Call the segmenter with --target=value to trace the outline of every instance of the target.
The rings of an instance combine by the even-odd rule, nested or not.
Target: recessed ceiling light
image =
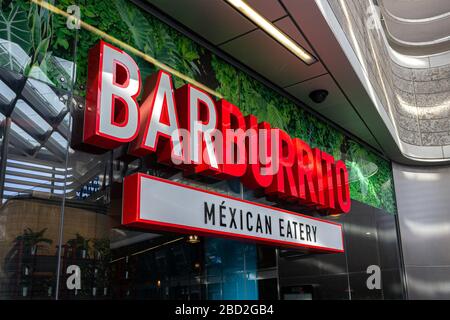
[[[315,57],[308,53],[305,49],[300,46],[284,33],[265,18],[258,13],[243,0],[224,0],[232,6],[247,18],[259,27],[270,36],[307,64],[309,65],[317,61]]]

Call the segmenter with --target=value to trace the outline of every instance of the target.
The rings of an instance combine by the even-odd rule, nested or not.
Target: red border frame
[[[263,204],[257,203],[227,195],[195,187],[141,173],[136,173],[124,178],[123,189],[122,216],[122,224],[126,226],[136,227],[144,229],[168,231],[185,233],[192,231],[197,234],[205,236],[218,235],[222,237],[237,239],[250,240],[271,245],[280,245],[297,249],[302,248],[325,252],[337,252],[341,253],[345,251],[345,246],[344,237],[341,224],[278,208],[276,208]],[[162,222],[161,221],[145,220],[140,218],[140,199],[141,179],[143,178],[150,179],[188,189],[221,197],[277,211],[295,215],[308,219],[314,220],[338,226],[341,230],[342,246],[343,250],[292,242],[276,240],[227,232],[206,229]]]

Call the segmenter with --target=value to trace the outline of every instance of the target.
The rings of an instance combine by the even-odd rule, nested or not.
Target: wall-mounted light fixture
[[[296,56],[309,65],[310,65],[318,60],[274,25],[269,21],[257,12],[243,0],[224,0],[229,4],[264,31],[270,36],[282,45]]]

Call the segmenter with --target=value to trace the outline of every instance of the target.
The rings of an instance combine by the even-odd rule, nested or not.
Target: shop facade
[[[219,52],[214,52],[128,0],[101,1],[70,2],[15,1],[2,3],[2,20],[0,24],[0,146],[1,150],[0,189],[2,204],[0,211],[0,299],[376,299],[404,299],[405,292],[391,161],[342,129],[306,110],[299,101],[294,101],[255,79]],[[138,103],[147,96],[145,81],[149,76],[165,74],[176,92],[189,85],[201,91],[215,103],[222,99],[239,108],[242,116],[253,116],[333,158],[333,169],[337,162],[344,164],[348,179],[344,181],[349,192],[351,207],[341,210],[344,206],[317,205],[316,201],[291,201],[291,197],[278,197],[251,186],[248,180],[169,164],[163,153],[147,152],[136,147],[135,138],[121,142],[107,137],[98,138],[95,121],[89,121],[88,113],[99,114],[97,100],[101,81],[94,76],[104,55],[92,53],[102,44],[136,64],[138,79],[128,72],[128,80],[137,79],[142,89],[136,95]],[[249,237],[250,228],[258,228],[258,220],[252,225],[243,223],[258,216],[232,216],[235,227],[232,232],[211,232],[213,216],[221,228],[222,218],[217,209],[223,201],[267,210],[267,215],[261,219],[261,237]],[[305,238],[289,241],[275,239],[272,230],[276,228],[266,219],[287,211],[304,220]],[[135,194],[140,194],[146,209],[170,208],[180,220],[148,223],[139,217],[130,217],[137,212]],[[305,245],[307,241],[315,241],[315,222],[323,226],[338,226],[343,237],[325,244]],[[209,227],[186,228],[195,202],[203,204],[205,224],[209,216]],[[112,110],[112,120],[132,119],[130,114]],[[134,177],[153,183],[151,187],[139,189]],[[121,82],[122,72],[114,68],[116,84],[125,86],[130,81]],[[373,272],[380,275],[380,285],[369,279]],[[212,217],[212,202],[205,204],[209,196],[216,205],[217,211]],[[82,16],[82,24],[73,18],[78,9]],[[160,123],[170,124],[169,110]],[[171,94],[164,97],[168,107]]]

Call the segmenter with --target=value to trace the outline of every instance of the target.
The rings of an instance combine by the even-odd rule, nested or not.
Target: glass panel
[[[7,90],[2,91],[2,96],[9,95],[7,117],[2,115],[2,123],[9,121],[10,125],[6,127],[7,147],[3,149],[7,153],[3,155],[5,159],[0,170],[2,181],[2,205],[0,211],[0,262],[0,290],[1,299],[52,299],[55,295],[57,272],[59,233],[59,226],[62,210],[62,199],[65,177],[68,141],[60,138],[54,143],[51,137],[60,135],[56,126],[68,109],[63,102],[62,106],[58,97],[68,93],[55,91],[48,86],[35,80],[23,81],[22,90],[15,90],[13,95]],[[14,74],[2,74],[8,88],[15,87],[10,85],[15,79]],[[46,110],[59,110],[59,115],[52,117]],[[50,97],[54,99],[35,99],[35,97]],[[56,173],[61,173],[61,177],[56,177]]]
[[[236,299],[243,300],[258,300],[257,269],[257,256],[256,245],[221,239],[210,238],[205,240],[206,268],[208,283],[207,299],[214,300],[223,299],[232,300]]]
[[[74,72],[73,53],[74,43],[62,40],[60,32],[64,32],[65,18],[53,14],[30,1],[2,1],[0,19],[0,106],[1,142],[5,141],[1,156],[0,185],[2,204],[0,211],[0,299],[47,299],[55,297],[57,273],[59,234],[66,175],[66,160],[69,128],[66,117],[68,113],[67,102]]]
[[[2,9],[0,17],[0,67],[41,81],[53,86],[63,89],[70,89],[74,76],[75,69],[73,61],[73,50],[75,46],[74,38],[77,32],[76,28],[70,29],[66,27],[66,18],[52,13],[31,1],[16,0],[2,2]],[[55,1],[49,0],[49,4],[54,5]]]
[[[117,224],[117,213],[115,208],[113,215],[108,213],[111,200],[114,196],[110,194],[111,188],[116,192],[120,191],[111,185],[109,153],[97,156],[70,150],[67,165],[68,169],[65,184],[65,191],[64,224],[61,254],[61,279],[58,298],[63,299],[77,298],[82,299],[88,297],[94,298],[111,297],[111,289],[109,280],[111,275],[110,266],[112,256],[110,248],[110,242],[111,228]],[[75,265],[80,271],[80,278],[74,281],[74,287],[67,286],[67,282],[72,273],[68,268]],[[60,134],[52,137],[52,142],[60,147],[65,138]],[[81,290],[77,290],[76,281],[80,281],[82,285]],[[61,176],[64,172],[58,172],[56,176]]]

